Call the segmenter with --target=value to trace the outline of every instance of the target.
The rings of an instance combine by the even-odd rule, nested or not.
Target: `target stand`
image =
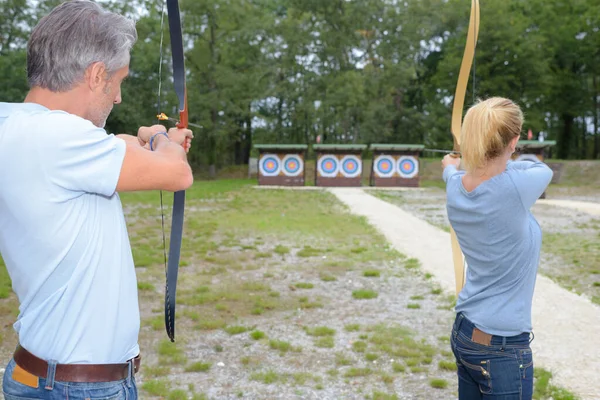
[[[357,187],[362,185],[362,168],[363,164],[362,157],[362,153],[367,147],[367,145],[348,145],[329,144],[325,145],[312,145],[316,155],[315,182],[316,186],[345,187]]]
[[[258,166],[258,181],[259,185],[272,186],[305,186],[305,155],[308,145],[296,145],[258,144],[253,147],[259,151]]]
[[[373,161],[370,176],[370,186],[381,187],[419,187],[420,183],[419,168],[419,154],[424,149],[424,145],[400,144],[371,144],[370,149],[373,153]]]
[[[520,140],[517,145],[517,151],[512,157],[513,161],[524,161],[535,162],[539,161],[543,162],[550,148],[556,145],[556,141],[533,141]],[[542,199],[546,198],[546,194],[545,192],[539,197]]]

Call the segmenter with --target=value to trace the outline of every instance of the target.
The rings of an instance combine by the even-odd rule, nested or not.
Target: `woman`
[[[468,267],[465,287],[460,292],[455,310],[457,314],[451,337],[451,346],[457,360],[460,400],[482,399],[507,400],[531,399],[533,388],[533,363],[530,345],[532,300],[542,240],[542,232],[530,209],[545,190],[554,173],[542,162],[511,162],[511,156],[515,151],[523,124],[523,114],[516,104],[505,98],[490,98],[475,105],[467,112],[461,134],[461,148],[464,171],[457,170],[461,160],[448,155],[442,161],[444,179],[447,185],[447,209],[450,222],[456,233]]]

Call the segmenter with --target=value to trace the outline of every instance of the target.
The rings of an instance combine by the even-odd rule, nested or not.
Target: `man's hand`
[[[193,138],[193,132],[188,129],[170,128],[168,132],[169,139],[173,142],[182,145],[187,154],[189,151],[191,146],[191,142]]]
[[[151,137],[155,134],[166,131],[165,126],[158,124],[148,127],[143,126],[139,128],[137,136],[140,146],[145,147],[148,142],[149,142]]]
[[[460,165],[461,159],[454,154],[447,154],[442,160],[442,166],[444,170],[448,165],[453,165],[458,169]]]

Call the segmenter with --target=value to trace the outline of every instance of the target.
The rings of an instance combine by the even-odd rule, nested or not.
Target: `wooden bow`
[[[454,98],[452,116],[452,124],[451,129],[454,141],[453,151],[460,152],[460,137],[462,125],[463,114],[463,110],[470,72],[474,59],[476,46],[479,30],[479,0],[472,0],[469,25],[466,44],[461,65]],[[465,283],[465,264],[464,257],[455,232],[451,225],[450,229],[454,268],[455,272],[456,293],[457,297]]]

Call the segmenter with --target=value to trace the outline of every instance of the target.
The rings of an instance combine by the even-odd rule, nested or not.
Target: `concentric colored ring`
[[[393,176],[395,172],[395,161],[393,157],[388,155],[380,155],[375,158],[374,163],[374,171],[377,176],[383,178],[389,178]]]
[[[279,157],[275,154],[264,154],[261,158],[259,166],[260,173],[266,177],[278,176],[281,170],[281,163]]]
[[[362,164],[361,160],[358,156],[354,155],[347,155],[342,158],[341,163],[341,173],[344,177],[349,178],[354,178],[360,176],[362,172]]]
[[[285,176],[294,177],[298,176],[302,174],[304,170],[304,166],[302,158],[296,154],[289,154],[284,157],[282,162],[283,166],[283,172]]]
[[[413,178],[418,175],[419,171],[419,166],[418,162],[414,156],[403,156],[398,159],[397,166],[400,177],[407,179]]]
[[[319,160],[318,167],[318,171],[321,176],[326,177],[337,177],[339,169],[339,165],[340,165],[339,161],[335,155],[327,154],[322,156]]]

